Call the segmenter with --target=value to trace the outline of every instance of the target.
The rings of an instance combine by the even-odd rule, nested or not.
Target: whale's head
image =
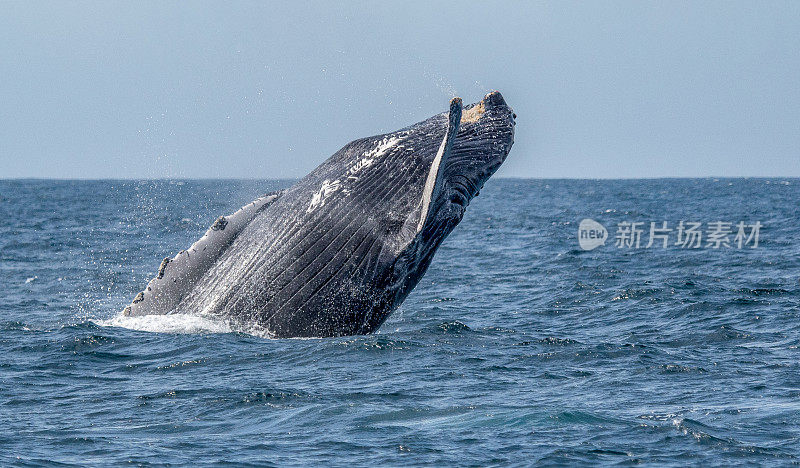
[[[513,144],[515,120],[516,116],[498,91],[487,94],[479,103],[463,106],[460,97],[451,100],[449,112],[435,116],[406,130],[423,137],[400,144],[415,148],[407,153],[414,163],[400,166],[403,170],[392,173],[403,173],[408,186],[422,187],[421,198],[416,198],[409,215],[399,232],[402,248],[392,266],[391,280],[386,290],[395,292],[392,302],[398,305],[417,283],[427,269],[438,247],[460,222],[471,200],[478,195],[484,184],[504,162]],[[378,317],[368,325],[376,329],[382,319]],[[406,170],[410,167],[421,169],[416,171]],[[417,195],[421,192],[408,192]]]
[[[464,207],[477,195],[484,184],[497,170],[505,160],[513,143],[515,120],[516,116],[499,92],[495,91],[486,95],[482,101],[465,107],[462,111],[458,131],[455,137],[451,151],[441,167],[446,192],[445,197],[450,203]]]
[[[497,170],[505,160],[513,143],[516,116],[499,92],[495,91],[486,95],[482,101],[462,107],[461,98],[454,98],[451,102],[447,125],[448,132],[439,150],[441,157],[432,163],[427,185],[428,193],[423,195],[423,204],[428,204],[423,209],[418,229],[434,245],[438,244],[437,240],[445,238],[460,221],[471,200],[478,195],[484,184]]]

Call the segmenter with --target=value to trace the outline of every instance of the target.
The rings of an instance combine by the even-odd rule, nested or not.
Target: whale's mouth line
[[[451,195],[451,201],[465,207],[468,205],[470,198],[478,191],[476,185],[467,177],[461,174],[454,174],[450,180],[451,186],[453,192]]]

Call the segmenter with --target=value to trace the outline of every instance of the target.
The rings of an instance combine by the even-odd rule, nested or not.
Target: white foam
[[[96,324],[106,327],[118,327],[141,331],[159,333],[189,334],[212,333],[229,333],[233,331],[229,323],[222,319],[216,319],[194,315],[183,314],[128,316],[124,316],[120,314],[108,320],[93,320]]]

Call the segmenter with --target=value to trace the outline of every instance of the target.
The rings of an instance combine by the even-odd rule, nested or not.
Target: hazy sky
[[[473,103],[493,88],[501,91],[518,116],[514,146],[500,176],[540,177],[800,176],[800,2],[583,2],[579,3],[379,2],[36,2],[0,2],[0,177],[111,178],[210,177],[286,178],[304,175],[346,143],[356,138],[391,131],[446,110],[452,95]]]

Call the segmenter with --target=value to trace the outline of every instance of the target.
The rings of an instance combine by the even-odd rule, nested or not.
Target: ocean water
[[[188,316],[122,318],[118,314],[155,273],[162,258],[191,245],[219,215],[229,213],[266,191],[289,186],[290,181],[0,181],[0,465],[247,465],[555,465],[640,464],[660,466],[799,465],[800,456],[800,179],[772,179],[554,180],[491,179],[436,256],[425,278],[375,335],[339,338],[278,340],[234,330],[219,320]],[[606,244],[585,252],[578,244],[578,223],[588,217],[608,230]],[[702,243],[697,249],[675,246],[679,221],[701,222]],[[732,222],[727,246],[706,245],[713,222]],[[617,235],[635,221],[643,231],[640,246],[616,246]],[[758,240],[736,246],[737,223],[761,224]],[[651,221],[671,228],[666,249],[659,239],[647,249]]]

